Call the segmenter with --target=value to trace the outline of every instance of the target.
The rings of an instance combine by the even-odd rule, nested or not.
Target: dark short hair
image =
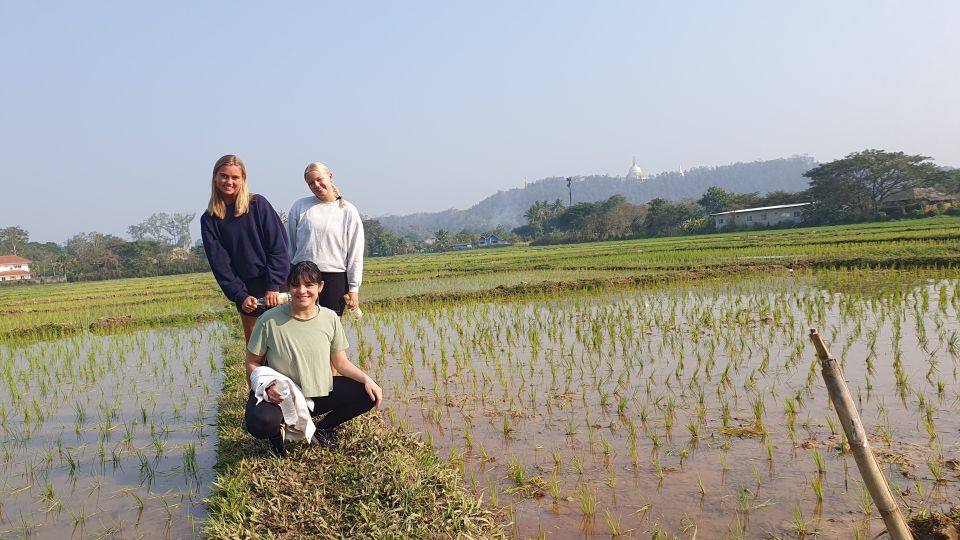
[[[323,281],[321,272],[315,263],[311,261],[302,261],[294,264],[291,268],[286,281],[287,286],[291,287],[298,284],[302,281],[309,283],[320,283]]]

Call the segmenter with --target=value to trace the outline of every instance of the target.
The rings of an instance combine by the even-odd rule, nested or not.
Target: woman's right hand
[[[241,305],[241,309],[246,313],[250,313],[257,309],[257,298],[248,295]]]

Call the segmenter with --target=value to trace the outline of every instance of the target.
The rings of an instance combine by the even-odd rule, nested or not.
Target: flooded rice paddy
[[[960,429],[958,374],[960,290],[956,278],[934,274],[868,272],[827,272],[665,286],[656,290],[591,294],[567,293],[548,300],[459,305],[370,314],[351,329],[351,356],[378,378],[386,390],[388,421],[418,432],[462,470],[468,485],[489,504],[502,510],[516,537],[692,537],[709,538],[800,537],[816,532],[827,538],[874,538],[884,527],[866,492],[827,397],[808,331],[817,328],[842,366],[881,465],[901,506],[915,512],[943,510],[960,498],[958,433]]]
[[[81,538],[191,538],[197,535],[206,512],[204,501],[214,477],[216,404],[222,381],[221,345],[226,336],[225,325],[218,323],[187,327],[175,327],[104,336],[88,334],[21,347],[0,346],[0,371],[6,387],[0,398],[0,537]]]

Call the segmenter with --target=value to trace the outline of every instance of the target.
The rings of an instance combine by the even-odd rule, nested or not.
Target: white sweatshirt
[[[363,224],[359,212],[353,204],[344,201],[346,207],[340,208],[340,200],[329,202],[320,201],[315,195],[295,201],[288,214],[286,226],[289,240],[289,252],[291,265],[302,261],[313,261],[322,272],[346,272],[348,292],[358,292],[362,279],[364,240]]]

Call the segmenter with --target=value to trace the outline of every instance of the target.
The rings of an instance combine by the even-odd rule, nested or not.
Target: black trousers
[[[348,291],[347,281],[345,272],[321,272],[321,276],[324,283],[323,289],[320,293],[318,300],[318,304],[323,307],[333,310],[338,316],[342,315],[346,305],[343,297]]]
[[[375,404],[366,392],[363,384],[343,376],[334,376],[333,381],[333,390],[328,396],[312,398],[315,406],[312,415],[318,416],[329,411],[330,413],[315,424],[318,429],[332,429],[370,410]],[[250,391],[245,411],[245,422],[247,431],[255,438],[262,439],[278,436],[283,418],[279,405],[263,401],[257,404],[255,394]]]

